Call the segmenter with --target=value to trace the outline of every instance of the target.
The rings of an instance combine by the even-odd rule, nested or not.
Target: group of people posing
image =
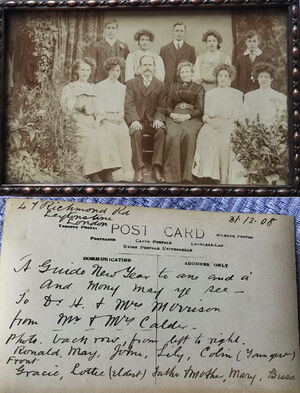
[[[233,67],[230,57],[221,52],[222,37],[216,30],[210,30],[204,33],[202,39],[208,49],[196,58],[194,47],[185,42],[186,27],[181,21],[173,25],[173,41],[160,49],[160,55],[151,51],[150,46],[155,37],[150,30],[140,30],[133,36],[140,49],[130,53],[127,45],[117,39],[118,23],[115,19],[105,20],[103,38],[95,47],[95,60],[85,58],[76,61],[73,67],[73,81],[63,88],[61,102],[63,107],[72,117],[76,123],[76,136],[78,155],[82,161],[83,175],[93,182],[108,181],[123,182],[143,182],[145,165],[143,153],[143,134],[153,135],[152,176],[156,182],[181,183],[201,183],[242,184],[247,182],[245,170],[235,158],[231,146],[231,136],[237,120],[259,121],[266,125],[272,125],[277,115],[287,111],[287,100],[285,95],[271,88],[271,84],[274,77],[274,69],[260,48],[260,36],[254,31],[249,31],[245,36],[245,51],[238,56]]]

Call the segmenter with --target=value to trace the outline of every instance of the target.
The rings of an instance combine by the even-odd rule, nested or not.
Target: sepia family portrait
[[[268,9],[184,11],[173,10],[93,10],[14,13],[8,27],[9,42],[7,51],[6,176],[6,183],[134,183],[279,185],[288,184],[287,52],[286,15],[281,9]]]

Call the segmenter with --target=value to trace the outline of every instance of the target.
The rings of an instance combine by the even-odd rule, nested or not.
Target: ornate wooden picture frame
[[[21,1],[0,1],[0,59],[1,195],[105,196],[299,196],[300,192],[299,4],[297,0],[67,0],[25,0]]]

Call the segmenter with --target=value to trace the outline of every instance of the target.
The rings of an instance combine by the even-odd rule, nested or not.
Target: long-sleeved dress
[[[77,125],[75,134],[76,138],[77,153],[82,163],[82,174],[86,176],[105,170],[115,170],[121,167],[121,163],[118,156],[115,151],[114,141],[104,127],[100,125],[96,122],[97,111],[96,104],[96,93],[94,85],[87,82],[74,81],[70,83],[63,88],[61,98],[61,104],[64,110],[70,113]],[[112,150],[107,148],[108,144],[112,146]]]
[[[287,113],[287,98],[284,94],[277,91],[271,88],[263,89],[260,88],[245,94],[243,109],[243,116],[250,121],[254,121],[258,120],[266,125],[271,125],[276,120],[276,116],[279,116]]]
[[[268,127],[275,125],[286,125],[286,135],[288,135],[286,118],[287,120],[287,96],[271,88],[264,89],[260,88],[246,93],[244,99],[244,103],[241,118],[250,121],[250,123],[260,121],[258,122]],[[275,173],[266,177],[267,181],[271,184],[275,180],[277,185],[282,184],[286,184],[286,179],[281,179],[279,175]],[[287,153],[288,148],[287,143],[282,143],[281,150],[280,148],[281,154]]]
[[[126,83],[129,79],[133,79],[136,75],[140,75],[140,68],[139,63],[142,56],[148,55],[153,57],[155,61],[155,71],[154,76],[163,82],[165,78],[165,69],[163,61],[161,57],[157,53],[150,51],[143,51],[140,49],[136,50],[136,51],[129,53],[126,59],[125,78]]]
[[[113,173],[113,181],[124,181],[128,182],[133,181],[134,176],[134,172],[132,164],[132,155],[131,142],[127,125],[124,119],[124,105],[126,89],[126,86],[118,81],[113,82],[108,78],[96,85],[97,95],[97,109],[102,112],[107,114],[107,119],[102,120],[102,123],[108,133],[113,140],[116,151],[115,152],[119,157],[121,164],[121,168]],[[107,149],[111,149],[109,143],[106,144]]]
[[[203,119],[205,123],[199,133],[197,138],[196,149],[192,171],[193,175],[199,178],[209,178],[220,181],[221,184],[236,183],[245,183],[241,180],[243,177],[243,169],[235,159],[231,147],[231,135],[235,126],[235,121],[239,118],[243,101],[243,95],[239,90],[228,87],[218,87],[207,92],[205,96],[205,103]]]
[[[202,119],[204,103],[204,90],[202,86],[193,82],[185,83],[181,82],[172,85],[168,97],[166,113],[169,117],[170,113],[190,114],[191,119],[178,123],[168,117],[166,123],[167,130],[166,134],[164,154],[164,175],[167,182],[193,182],[192,167],[196,144],[196,139],[199,131],[202,125]]]
[[[196,60],[194,68],[193,80],[197,83],[202,83],[205,90],[206,91],[210,90],[217,87],[217,83],[216,78],[214,75],[214,70],[218,65],[223,63],[227,64],[231,64],[230,57],[217,50],[218,51],[212,52],[208,51],[199,55]]]

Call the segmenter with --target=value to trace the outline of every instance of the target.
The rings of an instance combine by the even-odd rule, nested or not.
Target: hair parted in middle
[[[193,64],[191,62],[187,61],[182,61],[178,64],[177,69],[177,76],[180,77],[180,73],[182,68],[184,67],[188,67],[192,70],[190,71],[193,72],[194,68]]]
[[[218,31],[211,29],[205,32],[202,37],[202,42],[207,42],[208,36],[213,36],[217,39],[218,43],[218,44],[217,48],[220,49],[221,45],[222,41],[223,43],[223,38],[221,34]]]
[[[91,69],[91,74],[90,78],[92,76],[94,72],[96,67],[96,63],[95,62],[92,58],[86,57],[82,59],[78,59],[73,63],[72,68],[72,79],[73,81],[78,80],[79,75],[78,74],[78,70],[80,66],[80,64],[84,63],[89,65]]]
[[[125,64],[125,63],[124,59],[116,56],[114,56],[106,59],[103,64],[104,69],[106,72],[108,74],[110,70],[114,68],[114,67],[118,65],[122,68]]]
[[[134,34],[134,39],[135,41],[139,41],[142,35],[143,36],[149,37],[149,38],[152,43],[154,40],[154,34],[149,30],[143,29],[141,29]]]
[[[229,64],[223,63],[221,63],[215,68],[213,73],[216,78],[217,79],[219,72],[223,70],[227,71],[232,82],[235,78],[236,74],[236,70],[234,66]]]

